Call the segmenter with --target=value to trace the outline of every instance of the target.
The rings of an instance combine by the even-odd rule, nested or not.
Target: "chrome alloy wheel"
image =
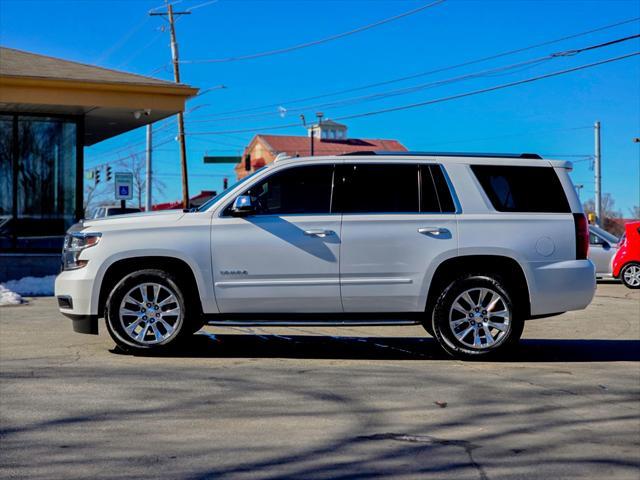
[[[165,342],[178,332],[183,321],[183,315],[175,293],[165,286],[157,283],[143,283],[133,288],[124,296],[119,309],[119,319],[124,332],[132,339],[141,344],[151,345]]]
[[[640,286],[640,266],[632,265],[625,269],[624,274],[624,282],[633,287]]]
[[[511,328],[511,313],[506,300],[500,293],[488,288],[471,288],[460,294],[452,304],[449,314],[449,324],[452,331],[457,340],[468,347],[476,349],[486,349],[496,347],[506,339]]]

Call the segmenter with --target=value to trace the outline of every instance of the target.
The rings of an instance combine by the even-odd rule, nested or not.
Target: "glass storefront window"
[[[11,246],[11,227],[10,223],[12,219],[13,209],[13,149],[13,116],[1,115],[0,118],[0,251],[7,249]]]
[[[8,120],[0,135],[0,149],[3,159],[0,168],[2,179],[0,185],[0,208],[9,212],[10,217],[6,222],[6,229],[0,228],[0,249],[8,242],[12,245],[8,248],[20,250],[56,250],[60,248],[63,235],[67,228],[73,223],[76,200],[77,138],[77,125],[74,119],[29,116],[17,116],[17,125]],[[13,128],[17,128],[18,147],[8,156],[8,160],[4,160],[4,136],[13,137]],[[15,163],[11,160],[13,156],[17,156]],[[13,164],[18,166],[14,173]]]

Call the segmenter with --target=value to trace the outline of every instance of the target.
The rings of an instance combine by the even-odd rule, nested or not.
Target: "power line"
[[[548,129],[531,131],[518,133],[514,133],[495,136],[476,138],[461,140],[450,140],[438,142],[429,142],[424,145],[432,146],[452,144],[469,143],[491,140],[495,140],[514,137],[527,136],[557,132],[575,131],[580,130],[592,129],[592,126],[583,126],[579,127],[575,127],[554,129]]]
[[[188,8],[185,10],[190,12],[196,9],[201,8],[205,6],[213,4],[218,2],[220,0],[209,0],[211,1],[204,2],[195,6]]]
[[[640,54],[640,50],[632,53],[595,62],[520,80],[481,89],[471,91],[431,100],[372,111],[353,114],[334,118],[334,120],[345,120],[370,116],[416,108],[433,104],[449,101],[516,86],[570,73],[626,59],[636,55]],[[252,132],[263,130],[273,130],[293,128],[299,128],[299,123],[293,123],[284,125],[259,127],[222,131],[198,132],[191,132],[190,135],[209,135],[230,134]]]
[[[462,98],[520,85],[574,72],[585,69],[629,58],[636,55],[640,54],[640,50],[628,54],[563,70],[549,73],[521,80],[486,88],[433,100],[415,103],[401,106],[382,109],[375,111],[367,112],[340,117],[336,120],[344,120],[376,115],[415,108],[433,104]]]
[[[478,72],[471,73],[460,76],[398,89],[381,92],[318,104],[304,106],[288,110],[290,112],[300,112],[308,109],[333,108],[345,106],[402,95],[418,92],[426,89],[458,82],[464,80],[482,77],[498,72],[506,72],[526,66],[531,66],[559,58],[577,55],[584,52],[606,47],[634,39],[639,38],[640,34],[636,34],[602,43],[581,48],[552,53],[538,58],[504,66],[496,67]],[[226,117],[211,119],[200,119],[192,120],[191,123],[203,123],[236,120],[244,118],[252,118],[275,115],[273,111],[268,113],[256,113],[233,117]]]
[[[230,57],[213,59],[183,60],[179,63],[190,64],[215,63],[221,63],[246,60],[281,54],[315,46],[342,38],[375,28],[384,24],[392,22],[408,16],[413,15],[427,9],[439,5],[447,0],[435,0],[435,1],[409,11],[390,17],[375,22],[349,31],[337,34],[317,40],[278,49],[271,50],[257,53]]]
[[[128,64],[139,55],[146,50],[159,39],[164,32],[160,30],[152,38],[152,39],[126,58],[126,59],[118,64],[115,68],[121,68]]]
[[[628,19],[570,35],[527,46],[456,64],[392,79],[326,93],[274,103],[222,112],[215,114],[220,116],[247,112],[269,108],[276,108],[280,106],[339,95],[400,82],[472,65],[519,53],[583,36],[639,21],[640,17],[634,17]]]
[[[96,59],[94,63],[98,64],[104,61],[112,55],[116,51],[121,48],[124,44],[148,22],[148,17],[144,17],[142,21],[137,24],[133,27],[127,32],[116,42],[109,48],[103,51],[101,55]]]

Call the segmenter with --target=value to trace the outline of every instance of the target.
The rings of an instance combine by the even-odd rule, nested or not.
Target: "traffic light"
[[[97,185],[100,181],[100,179],[101,171],[99,167],[94,170],[94,184]]]
[[[228,187],[228,179],[229,178],[225,177],[223,179],[223,190],[226,190]]]
[[[106,168],[106,181],[109,182],[112,180],[112,167],[109,165],[107,165]]]

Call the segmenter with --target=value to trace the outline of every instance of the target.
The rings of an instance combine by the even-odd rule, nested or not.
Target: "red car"
[[[640,289],[640,221],[634,222],[630,222],[625,225],[625,232],[619,243],[619,248],[612,262],[612,273],[615,278],[620,278],[626,287],[633,289]]]

